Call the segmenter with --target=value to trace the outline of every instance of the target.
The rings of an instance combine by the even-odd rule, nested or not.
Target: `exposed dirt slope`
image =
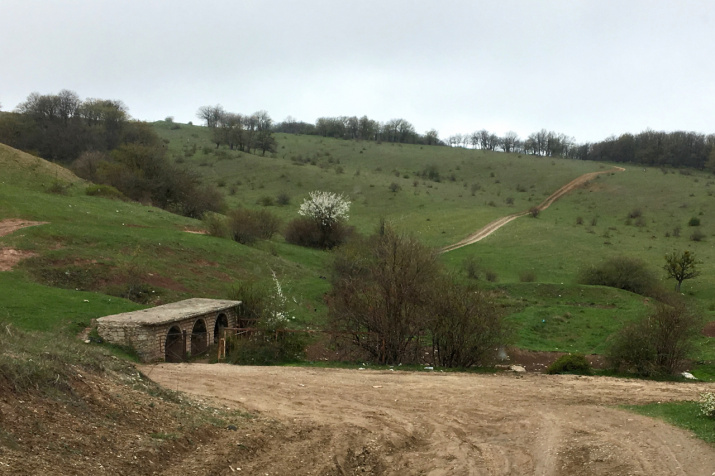
[[[34,253],[26,251],[19,251],[11,248],[0,246],[0,271],[10,271],[19,261],[36,255]],[[7,219],[3,220],[0,220],[0,237],[10,234],[17,230],[22,228],[44,224],[45,222],[40,222],[17,219]]]
[[[283,429],[268,444],[250,453],[222,449],[223,442],[210,443],[196,451],[193,465],[182,464],[183,473],[209,474],[204,468],[213,467],[217,474],[233,474],[239,466],[244,474],[296,475],[411,474],[448,475],[711,475],[715,470],[715,448],[665,423],[614,408],[618,404],[697,399],[699,391],[713,390],[713,385],[654,382],[591,377],[499,374],[491,375],[398,372],[190,364],[163,364],[141,368],[154,380],[170,388],[219,399],[280,420]],[[214,464],[220,452],[224,467]],[[164,474],[173,474],[178,468],[168,468]]]
[[[492,222],[457,243],[442,248],[441,252],[448,252],[477,242],[485,238],[496,231],[503,226],[515,219],[529,214],[529,211],[522,211],[499,219]],[[626,171],[621,167],[614,167],[613,169],[585,174],[573,180],[556,191],[540,204],[536,207],[540,212],[546,209],[558,199],[601,174],[610,173],[614,171]]]

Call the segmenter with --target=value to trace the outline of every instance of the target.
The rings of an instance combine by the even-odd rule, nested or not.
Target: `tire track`
[[[515,219],[529,214],[529,210],[527,210],[502,217],[488,224],[462,240],[454,244],[441,248],[440,253],[448,252],[477,242],[485,238]],[[625,167],[615,167],[605,171],[593,172],[582,175],[563,186],[549,196],[540,204],[536,207],[540,212],[546,209],[558,199],[599,175],[613,172],[614,171],[625,171]]]

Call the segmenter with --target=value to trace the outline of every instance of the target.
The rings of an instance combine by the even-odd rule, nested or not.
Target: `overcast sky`
[[[74,90],[81,98],[121,99],[135,119],[153,121],[172,116],[179,122],[197,121],[196,112],[199,106],[221,104],[226,110],[245,114],[265,109],[276,122],[289,116],[311,123],[321,116],[364,115],[382,122],[395,118],[408,119],[420,133],[435,127],[442,138],[483,128],[501,135],[512,129],[523,137],[542,128],[571,135],[579,142],[601,140],[611,135],[650,129],[715,132],[715,1],[595,0],[436,1],[246,0],[0,0],[0,102],[3,110],[12,110],[32,92],[55,94],[64,89]]]

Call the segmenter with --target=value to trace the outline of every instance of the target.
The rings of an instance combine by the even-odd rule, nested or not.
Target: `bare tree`
[[[512,131],[508,131],[505,135],[501,140],[501,145],[504,151],[504,152],[508,153],[513,152],[517,143],[518,139],[518,135]]]
[[[219,123],[221,117],[225,112],[222,106],[220,104],[213,106],[201,106],[197,112],[197,117],[205,121],[208,128],[212,128],[217,127]]]
[[[427,131],[424,136],[425,137],[425,141],[427,145],[435,145],[439,143],[439,139],[438,132],[434,129],[430,129],[432,130]]]

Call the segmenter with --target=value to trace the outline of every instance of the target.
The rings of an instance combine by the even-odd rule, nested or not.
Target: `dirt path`
[[[442,248],[442,253],[454,250],[477,242],[485,238],[496,231],[503,226],[515,219],[529,214],[529,210],[512,214],[494,221],[457,243]],[[625,171],[625,168],[619,167],[613,167],[611,170],[595,172],[585,174],[573,180],[556,191],[540,204],[536,207],[540,212],[546,209],[552,204],[561,197],[601,174],[610,173],[614,171]]]
[[[36,255],[34,253],[26,251],[20,251],[10,248],[0,246],[0,271],[10,271],[19,261]],[[0,220],[0,237],[8,235],[22,228],[44,224],[47,222],[40,222],[17,219],[6,219],[4,220]]]
[[[239,466],[243,474],[344,475],[360,474],[423,475],[712,475],[715,471],[715,448],[665,423],[613,408],[618,404],[698,399],[698,392],[715,390],[715,385],[654,382],[591,377],[501,374],[427,373],[192,364],[164,364],[142,367],[141,371],[166,387],[208,397],[261,414],[262,418],[274,418],[281,429],[269,435],[269,442],[250,454],[219,450],[216,446],[203,446],[195,457],[197,470],[220,453],[224,467],[215,474],[233,474]],[[192,469],[184,459],[181,469],[187,475]],[[246,445],[256,437],[246,434]],[[167,467],[166,475],[180,468]]]

